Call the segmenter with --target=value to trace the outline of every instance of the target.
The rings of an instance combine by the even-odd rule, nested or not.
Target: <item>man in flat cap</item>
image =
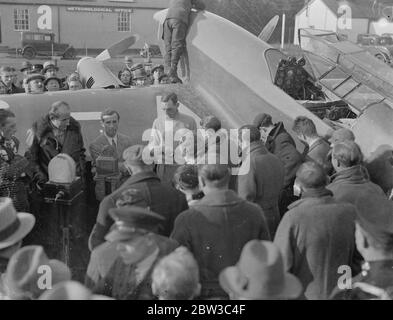
[[[345,265],[354,268],[353,272],[358,272],[360,268],[360,258],[356,255],[354,238],[355,228],[356,209],[353,205],[339,202],[333,198],[332,192],[326,189],[328,178],[323,168],[317,163],[310,161],[301,165],[297,172],[296,183],[300,189],[301,199],[291,204],[279,225],[273,242],[279,247],[283,255],[286,270],[296,276],[302,283],[305,290],[302,299],[316,300],[327,299],[335,287],[340,276],[338,272],[340,266]]]
[[[294,140],[284,127],[283,122],[273,123],[271,115],[264,113],[257,115],[254,120],[254,124],[259,128],[263,140],[268,151],[280,158],[284,165],[285,170],[284,185],[283,191],[282,191],[279,204],[281,217],[287,210],[288,205],[296,199],[293,195],[293,184],[295,180],[297,170],[304,160],[300,152],[296,149],[296,145]]]
[[[159,233],[168,237],[173,227],[174,221],[178,214],[188,208],[187,202],[183,194],[168,184],[163,184],[153,171],[153,165],[144,163],[144,154],[145,146],[141,145],[135,145],[126,149],[123,154],[124,161],[124,165],[131,175],[120,187],[101,201],[95,226],[94,226],[89,239],[89,247],[91,251],[96,247],[105,241],[104,237],[113,223],[113,219],[109,214],[109,209],[116,207],[116,202],[124,190],[131,188],[136,189],[141,191],[145,200],[150,209],[161,215],[166,219]]]
[[[363,272],[350,280],[348,287],[342,288],[337,287],[332,294],[331,299],[342,300],[393,300],[393,202],[381,196],[373,196],[369,199],[360,198],[357,205],[359,209],[359,214],[356,223],[356,246],[366,262],[363,266]],[[370,211],[374,215],[369,215]]]
[[[192,8],[199,10],[205,10],[205,5],[202,0],[171,0],[163,28],[163,39],[165,43],[165,66],[170,77],[172,83],[176,83],[181,82],[177,74],[177,68],[180,58],[186,49],[186,38],[189,22],[189,18]]]
[[[158,235],[160,223],[166,218],[145,208],[134,206],[124,206],[119,208],[109,210],[109,214],[115,222],[110,231],[105,237],[106,242],[94,249],[91,255],[86,277],[85,284],[94,294],[102,294],[120,300],[149,300],[153,299],[151,275],[157,262],[178,247],[178,243],[174,240]]]

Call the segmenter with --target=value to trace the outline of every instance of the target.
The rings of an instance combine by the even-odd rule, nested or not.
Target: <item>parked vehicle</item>
[[[65,59],[71,59],[76,57],[76,53],[74,48],[68,44],[59,43],[55,42],[55,33],[27,32],[21,32],[21,44],[17,51],[22,56],[27,59],[32,59],[38,55],[50,56],[54,55],[61,56]]]
[[[357,44],[363,47],[366,47],[369,52],[379,59],[386,63],[391,64],[393,60],[393,37],[386,35],[379,36],[374,34],[359,34],[357,40]]]

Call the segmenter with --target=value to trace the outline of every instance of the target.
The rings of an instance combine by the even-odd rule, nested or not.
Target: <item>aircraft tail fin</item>
[[[108,48],[99,54],[96,58],[97,60],[104,61],[114,57],[115,56],[122,53],[137,42],[139,39],[139,35],[133,35],[119,41],[114,44],[113,44]]]

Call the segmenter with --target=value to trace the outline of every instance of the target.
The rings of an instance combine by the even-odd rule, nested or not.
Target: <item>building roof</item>
[[[339,0],[321,0],[337,17],[339,7],[344,4],[346,4],[350,6],[352,13],[352,19],[377,19],[375,12],[372,6],[372,2],[368,0],[349,0],[345,1]],[[300,10],[298,14],[302,13],[306,9],[308,4],[309,5],[316,0],[312,0],[307,4]]]
[[[8,4],[17,5],[15,4],[36,5],[74,6],[91,7],[110,7],[143,8],[162,9],[167,8],[169,4],[169,0],[145,0],[141,1],[137,0],[0,0],[0,4]]]

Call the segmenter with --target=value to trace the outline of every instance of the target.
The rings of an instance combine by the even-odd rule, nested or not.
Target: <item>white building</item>
[[[356,3],[356,5],[350,1],[328,0],[310,0],[297,14],[295,18],[295,26],[294,43],[298,45],[298,30],[301,28],[311,28],[331,31],[346,35],[350,41],[356,42],[358,34],[374,34],[381,35],[384,33],[393,33],[393,24],[383,17],[382,10],[376,10],[372,6],[372,2],[365,1],[363,4]]]

